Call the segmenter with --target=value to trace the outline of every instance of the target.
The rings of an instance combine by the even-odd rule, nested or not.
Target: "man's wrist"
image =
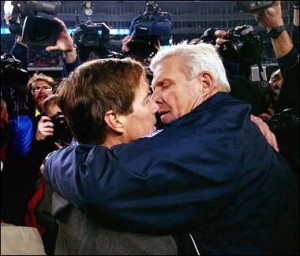
[[[68,49],[63,52],[64,54],[75,53],[76,51],[76,47],[75,46],[72,48]]]
[[[271,28],[267,33],[271,38],[275,39],[279,37],[282,33],[283,32],[288,29],[287,28],[283,23],[283,25],[274,27]]]
[[[75,47],[71,49],[64,52],[63,51],[63,56],[67,64],[68,63],[72,63],[76,60],[77,56],[77,51]]]

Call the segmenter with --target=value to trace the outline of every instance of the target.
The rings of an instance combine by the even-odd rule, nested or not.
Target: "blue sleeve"
[[[219,201],[219,207],[223,207],[231,193],[235,188],[233,179],[236,161],[232,161],[231,170],[223,168],[224,172],[229,171],[223,178],[228,179],[223,185],[213,190],[212,186],[214,182],[197,175],[196,170],[203,158],[184,154],[180,157],[170,160],[177,153],[174,149],[170,157],[171,152],[159,152],[159,154],[146,157],[145,147],[140,146],[127,148],[127,146],[112,151],[99,147],[92,148],[89,152],[80,152],[83,148],[79,146],[72,155],[60,155],[59,151],[52,154],[45,165],[45,177],[48,183],[64,198],[77,207],[82,207],[86,209],[92,214],[104,218],[107,223],[119,228],[140,232],[157,232],[161,231],[170,232],[184,228],[188,228],[195,220],[199,223],[205,222],[208,216],[206,213],[213,209],[216,205],[205,205],[210,201]],[[74,176],[74,169],[68,167],[70,156],[75,166],[81,166]],[[214,166],[219,169],[223,162],[219,157]],[[51,168],[59,162],[60,170]],[[71,172],[64,172],[67,168]],[[184,158],[192,160],[185,161]],[[127,150],[129,154],[124,154]],[[220,173],[220,183],[222,178]]]
[[[74,69],[80,65],[80,60],[78,54],[77,57],[75,61],[71,63],[66,63],[65,59],[64,61],[63,59],[64,64],[63,67],[63,71],[64,77],[67,77]]]
[[[13,154],[24,156],[28,155],[30,151],[32,138],[33,138],[33,123],[31,118],[27,115],[18,115],[20,116],[15,116],[11,119],[9,124],[12,131],[12,141],[10,151]]]

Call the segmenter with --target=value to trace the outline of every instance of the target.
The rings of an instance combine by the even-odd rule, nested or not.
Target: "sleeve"
[[[292,108],[299,112],[299,86],[299,53],[295,47],[288,53],[288,54],[278,59],[278,63],[283,76],[284,82],[280,92],[280,96],[277,104],[279,112],[285,110],[283,109]]]
[[[70,149],[61,150],[52,154],[45,164],[45,177],[48,183],[64,198],[77,207],[85,208],[90,214],[98,219],[103,219],[106,223],[118,228],[135,232],[171,232],[188,228],[194,223],[204,223],[208,217],[208,212],[216,212],[225,206],[231,195],[236,187],[233,185],[237,161],[232,158],[232,150],[227,150],[228,154],[224,153],[224,148],[205,141],[197,143],[207,148],[205,152],[202,148],[197,151],[192,147],[188,150],[191,141],[177,138],[171,150],[164,149],[158,150],[154,147],[149,151],[150,145],[136,145],[132,146],[124,145],[113,150],[108,150],[98,146],[86,151],[80,146],[72,152],[66,152]],[[221,171],[215,176],[209,171],[210,167]],[[186,146],[185,151],[176,146],[176,141]],[[227,159],[232,159],[228,165]],[[165,142],[161,141],[160,148]],[[214,157],[210,153],[214,151]],[[218,183],[223,185],[217,187]],[[212,204],[208,202],[217,202]]]
[[[30,154],[31,143],[33,136],[33,123],[30,117],[26,115],[21,115],[17,116],[13,116],[13,117],[10,121],[10,126],[13,132],[13,139],[11,145],[11,153],[23,156]]]
[[[299,26],[297,26],[293,23],[292,22],[291,31],[291,36],[293,44],[297,49],[299,52]]]
[[[67,61],[63,60],[64,65],[63,66],[63,71],[64,77],[67,77],[74,69],[80,65],[80,60],[78,54],[76,60],[72,63],[67,63],[65,62]]]

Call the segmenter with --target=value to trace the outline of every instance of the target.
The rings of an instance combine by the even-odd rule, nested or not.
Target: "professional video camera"
[[[64,116],[61,112],[57,112],[54,116],[51,117],[51,121],[54,125],[54,133],[52,138],[54,142],[57,142],[63,146],[70,145],[71,142],[73,137],[71,132],[67,124],[66,120]]]
[[[219,48],[219,52],[222,57],[226,60],[246,63],[253,64],[257,62],[261,58],[262,48],[262,41],[259,35],[257,35],[252,26],[248,25],[244,25],[227,31],[227,34],[224,39],[228,40],[221,44]]]
[[[8,53],[1,55],[1,93],[8,105],[8,111],[11,116],[15,112],[19,114],[23,113],[28,112],[27,99],[27,83],[29,79],[29,76],[26,70],[21,69],[21,62],[12,55]]]
[[[52,15],[56,15],[60,10],[62,4],[58,1],[6,1],[5,5],[6,10],[10,8],[13,10],[10,13],[8,22],[9,26],[9,29],[12,34],[20,35],[22,41],[30,45],[44,46],[55,45],[58,36],[61,30],[60,24],[52,19],[45,17],[38,16],[38,13],[43,13]]]
[[[227,35],[225,37],[226,41],[220,45],[219,49],[219,53],[222,58],[227,61],[241,62],[250,64],[250,65],[255,63],[261,58],[262,48],[262,42],[260,36],[257,35],[252,26],[248,25],[242,25],[244,26],[237,27],[227,31]],[[214,44],[215,46],[217,37],[216,38],[215,31],[218,29],[212,28],[208,28],[200,38],[202,42]]]
[[[108,56],[108,52],[107,47],[109,42],[110,36],[110,30],[108,26],[103,22],[99,23],[95,23],[91,21],[90,17],[93,13],[93,3],[90,1],[85,1],[80,5],[84,8],[84,12],[87,17],[87,21],[82,24],[79,20],[79,15],[77,14],[76,20],[77,24],[76,28],[71,35],[75,44],[77,48],[77,51],[81,60],[84,61],[90,58],[90,53],[95,53],[99,58]]]
[[[4,53],[6,54],[1,55],[1,85],[4,86],[8,86],[13,88],[14,89],[18,90],[22,90],[27,87],[26,86],[29,79],[29,76],[26,70],[22,69],[21,68],[21,62],[15,58],[12,54]]]
[[[236,1],[236,5],[237,9],[241,11],[242,12],[254,12],[260,9],[263,9],[269,7],[274,4],[275,1]]]
[[[171,20],[172,18],[171,14],[166,12],[162,12],[155,3],[155,1],[147,1],[146,5],[146,9],[144,13],[136,18],[131,22],[130,34],[134,36],[128,45],[130,49],[129,53],[137,57],[143,58],[143,59],[147,58],[152,54],[157,52],[157,48],[159,45],[159,41],[161,46],[170,45],[171,33],[172,28],[172,24]]]
[[[106,44],[109,41],[110,31],[109,27],[104,23],[93,23],[92,21],[88,21],[82,24],[79,24],[72,34],[74,42],[78,49],[79,48],[96,48]]]

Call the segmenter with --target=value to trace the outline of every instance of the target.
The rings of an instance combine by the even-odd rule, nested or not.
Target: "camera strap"
[[[259,70],[259,75],[260,81],[264,81],[263,76],[262,78],[263,69],[261,64],[260,61],[257,61],[257,63]]]

